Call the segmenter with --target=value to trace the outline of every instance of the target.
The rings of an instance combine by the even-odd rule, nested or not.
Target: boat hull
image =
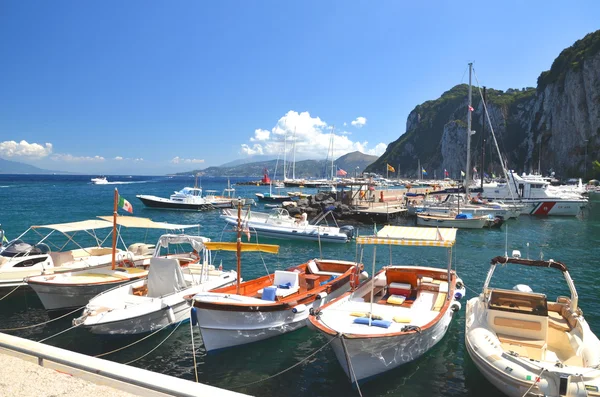
[[[466,229],[481,229],[486,226],[489,220],[484,218],[450,219],[452,218],[444,219],[441,217],[432,216],[432,217],[417,215],[417,225],[421,226],[438,227],[448,227]]]
[[[179,210],[196,211],[202,211],[212,209],[216,207],[212,204],[206,203],[189,203],[179,202],[167,199],[157,197],[149,196],[138,195],[137,197],[145,206],[149,208],[160,209]],[[232,206],[229,203],[228,207]]]
[[[264,340],[273,337],[304,327],[311,308],[316,309],[337,298],[349,290],[351,286],[347,283],[321,299],[316,299],[311,303],[304,305],[303,310],[295,313],[292,307],[283,310],[271,311],[262,310],[252,311],[219,311],[196,307],[198,322],[206,350],[213,351]]]
[[[333,243],[345,243],[349,241],[348,235],[342,233],[336,234],[318,233],[316,229],[307,229],[303,227],[286,228],[282,227],[266,226],[262,223],[254,222],[251,221],[246,223],[250,230],[257,233],[259,237],[266,237],[280,239],[287,239],[309,241],[317,241]],[[230,225],[237,226],[237,218],[229,217],[224,217],[225,221]]]

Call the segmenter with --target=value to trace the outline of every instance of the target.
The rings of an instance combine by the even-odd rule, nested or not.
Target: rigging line
[[[128,365],[137,361],[145,357],[150,354],[162,345],[178,328],[183,322],[185,320],[181,320],[169,334],[166,338],[162,340],[159,344],[145,354],[135,359],[125,363],[123,364]],[[169,326],[170,324],[166,325]]]
[[[259,380],[243,385],[232,387],[232,389],[236,389],[248,387],[261,382],[271,379],[280,375],[296,367],[311,358],[327,346],[333,342],[337,338],[332,338],[328,342],[318,349],[300,361],[285,369],[275,374]]]
[[[20,284],[18,285],[12,290],[11,291],[1,298],[0,297],[0,301],[1,301],[6,298],[19,288],[21,285],[25,285],[24,284]]]
[[[342,334],[339,335],[343,347],[346,360],[351,373],[352,373],[352,377],[354,378],[354,382],[356,385],[359,396],[362,397],[362,393],[359,384],[358,380],[355,374],[351,360],[350,360],[346,345]]]
[[[75,328],[79,326],[81,324],[76,324],[71,327],[57,333],[53,335],[47,337],[38,341],[40,343],[44,342],[59,335]]]
[[[26,329],[32,328],[47,324],[56,321],[74,313],[84,308],[86,306],[82,306],[70,312],[58,317],[54,319],[48,320],[48,321],[37,324],[26,326],[21,327],[4,329],[0,329],[0,332],[12,331]]]
[[[527,395],[539,381],[540,380],[540,376],[547,370],[544,368],[542,368],[542,370],[534,381],[529,388],[523,395],[522,397],[526,397]]]
[[[140,339],[127,345],[121,347],[108,352],[103,353],[93,356],[97,358],[105,356],[125,349],[143,341],[147,339],[161,331],[165,328],[169,326],[171,324],[168,324],[164,326],[151,333]]]
[[[194,341],[193,320],[191,317],[195,314],[190,309],[190,332],[192,347],[192,354],[194,366],[194,370],[196,383],[198,383],[199,382],[197,366],[196,357],[196,353]]]

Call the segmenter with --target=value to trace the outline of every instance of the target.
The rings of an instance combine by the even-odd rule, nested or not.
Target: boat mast
[[[294,139],[293,146],[293,157],[292,174],[292,179],[294,180],[296,179],[295,174],[295,163],[296,145],[296,129],[294,130],[294,134],[293,141]]]
[[[284,148],[283,167],[283,177],[284,181],[287,180],[286,159],[287,141],[287,130],[284,134]]]
[[[113,225],[112,248],[112,270],[114,270],[116,266],[116,239],[117,241],[116,234],[117,232],[116,228],[117,224],[117,218],[118,192],[117,188],[115,188],[114,193],[114,198],[113,221]]]
[[[467,120],[467,155],[465,176],[464,185],[467,198],[469,194],[470,168],[470,147],[471,127],[472,97],[472,63],[469,63],[469,78],[468,97]]]
[[[240,285],[241,263],[241,245],[242,247],[241,238],[241,208],[242,204],[241,202],[241,198],[239,198],[238,201],[237,227],[237,247],[236,251],[237,261],[237,275],[236,290],[236,294],[240,295]]]
[[[331,177],[332,183],[334,180],[334,145],[333,147],[334,141],[334,126],[332,126],[332,129],[330,141],[331,159]]]
[[[482,136],[481,157],[481,164],[480,168],[481,178],[481,188],[483,192],[484,177],[484,173],[485,167],[484,168],[485,154],[485,120],[483,120],[482,127]],[[486,97],[486,88],[484,85],[483,90],[483,100],[485,103]]]

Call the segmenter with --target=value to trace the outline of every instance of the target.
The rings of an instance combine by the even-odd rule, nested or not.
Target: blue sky
[[[534,86],[541,71],[547,70],[560,51],[599,27],[600,3],[596,1],[557,2],[553,1],[457,2],[443,1],[408,2],[402,1],[179,1],[175,2],[123,1],[38,1],[4,0],[0,16],[0,157],[49,169],[90,173],[159,174],[203,168],[251,156],[282,157],[284,137],[296,143],[297,158],[326,158],[333,126],[335,157],[355,149],[381,155],[386,145],[404,133],[408,113],[418,104],[436,97],[456,84],[466,81],[466,64],[472,60],[481,84],[497,89]]]

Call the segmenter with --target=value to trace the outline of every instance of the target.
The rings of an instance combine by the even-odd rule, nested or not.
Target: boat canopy
[[[91,219],[93,220],[88,220],[73,222],[58,224],[31,226],[31,229],[49,229],[58,231],[62,233],[67,233],[76,231],[91,230],[106,228],[109,228],[113,226],[112,223],[105,220]],[[107,217],[110,218],[111,222],[113,217]]]
[[[241,243],[241,252],[263,252],[275,254],[279,252],[279,245],[261,244],[247,244]],[[205,242],[204,244],[207,249],[214,251],[237,251],[237,242]]]
[[[119,215],[117,218],[117,224],[124,227],[145,228],[152,229],[156,229],[175,230],[199,227],[199,224],[189,225],[174,224],[163,222],[155,222],[148,218],[137,217],[131,216],[123,216]],[[100,219],[110,222],[108,226],[112,226],[113,216],[99,216]]]
[[[163,234],[159,239],[158,243],[159,247],[167,248],[171,244],[189,244],[198,252],[205,248],[205,243],[209,242],[210,238],[205,237],[201,236],[193,236],[182,234],[183,235],[175,234]],[[159,250],[155,250],[155,256],[158,256]]]
[[[378,232],[376,236],[371,236],[357,237],[356,242],[360,244],[401,245],[408,246],[422,246],[443,247],[450,248],[455,244],[457,228],[438,228],[418,227],[396,226],[387,225]]]

